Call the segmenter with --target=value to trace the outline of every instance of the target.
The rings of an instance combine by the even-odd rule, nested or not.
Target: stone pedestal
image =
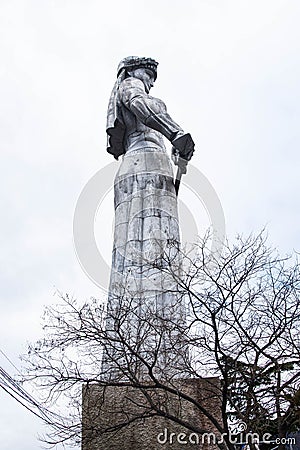
[[[125,384],[117,387],[104,387],[97,384],[90,384],[83,387],[83,408],[82,421],[83,427],[82,450],[150,450],[168,449],[172,450],[195,449],[211,450],[218,448],[214,444],[214,434],[218,439],[218,433],[208,418],[203,414],[192,403],[162,390],[145,389],[144,393],[138,389]],[[189,379],[175,381],[179,391],[189,396],[199,403],[215,418],[219,421],[221,417],[220,384],[218,378],[208,378],[204,379]],[[207,432],[203,439],[200,434],[188,430],[183,426],[169,419],[155,415],[154,409],[149,406],[152,400],[160,409]]]

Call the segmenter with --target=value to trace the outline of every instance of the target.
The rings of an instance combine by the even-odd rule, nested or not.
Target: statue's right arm
[[[180,126],[168,115],[165,104],[160,100],[149,96],[145,91],[144,85],[142,81],[136,78],[131,77],[124,80],[121,84],[119,90],[121,102],[145,125],[163,134],[171,142],[184,134],[184,133]]]

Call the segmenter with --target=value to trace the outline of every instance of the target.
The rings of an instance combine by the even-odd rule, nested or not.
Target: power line
[[[29,405],[24,404],[20,399],[14,396],[12,392],[10,392],[10,390],[5,388],[2,384],[0,387],[13,398],[24,407],[32,413],[38,417],[43,420],[45,420],[45,418],[44,418],[34,411],[27,406]],[[51,423],[53,422],[47,421],[47,423]]]
[[[0,382],[5,383],[5,385],[11,389],[15,393],[36,407],[40,410],[44,410],[45,408],[39,404],[36,400],[25,391],[0,365],[0,376],[4,377],[7,381],[8,382],[4,382],[3,379],[2,377],[2,381],[0,378]],[[17,371],[20,375],[22,375],[21,371],[19,369],[11,360],[6,354],[3,350],[0,349],[0,352],[6,359]],[[16,399],[14,396],[12,397]],[[21,404],[24,406],[22,403]]]
[[[0,366],[0,388],[21,405],[34,415],[42,420],[47,424],[52,426],[58,430],[62,430],[68,428],[68,424],[66,422],[66,418],[63,419],[60,415],[50,411],[42,405],[23,388],[18,381],[13,378]],[[0,352],[12,366],[16,369],[18,373],[22,376],[21,372],[4,352],[4,351],[0,349]]]
[[[0,366],[0,387],[7,393],[17,401],[28,410],[49,424],[53,424],[53,419],[59,419],[59,415],[55,413],[50,411],[40,404],[29,394]],[[39,414],[29,407],[28,404],[37,408],[40,414]]]
[[[18,368],[11,360],[4,352],[4,351],[0,349],[0,352],[13,367],[22,375],[19,369]]]

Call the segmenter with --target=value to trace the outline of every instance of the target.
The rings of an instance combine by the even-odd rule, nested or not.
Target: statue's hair
[[[147,68],[151,70],[154,74],[154,79],[156,79],[157,75],[157,70],[158,62],[151,58],[143,57],[131,56],[123,59],[121,61],[118,66],[117,74],[118,80],[124,71],[125,73],[125,78],[128,71],[134,70],[138,68]]]

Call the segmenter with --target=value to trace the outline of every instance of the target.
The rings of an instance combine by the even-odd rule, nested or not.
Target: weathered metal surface
[[[113,312],[119,308],[118,303],[125,296],[135,298],[136,305],[140,303],[139,314],[141,318],[152,308],[153,315],[161,312],[179,324],[185,320],[185,308],[182,302],[178,302],[178,295],[173,291],[175,281],[167,277],[157,262],[163,263],[163,257],[172,258],[174,270],[180,270],[180,259],[179,255],[180,237],[176,196],[170,159],[166,151],[163,136],[171,142],[186,142],[190,138],[169,115],[165,105],[161,100],[150,96],[149,91],[155,80],[157,63],[148,58],[127,58],[120,64],[118,73],[119,77],[112,94],[109,105],[108,118],[109,151],[117,158],[123,153],[122,161],[114,182],[115,210],[115,225],[108,307],[108,316],[113,316]],[[176,350],[173,346],[178,337],[169,335],[163,344],[160,357],[165,368],[175,357]],[[137,330],[138,315],[128,317],[128,327],[132,330]],[[134,336],[133,341],[139,341],[138,331],[131,331],[130,336]],[[107,319],[107,327],[113,329],[113,317]],[[109,364],[104,356],[104,367],[109,372]],[[148,338],[147,343],[156,341],[153,336]]]

